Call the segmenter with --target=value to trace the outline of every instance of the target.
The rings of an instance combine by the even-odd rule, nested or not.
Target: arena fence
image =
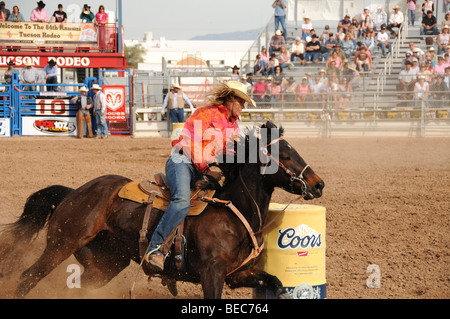
[[[99,73],[99,79],[93,77],[85,79],[84,83],[76,84],[24,84],[19,81],[19,72],[13,72],[12,83],[0,85],[0,136],[29,135],[60,136],[76,136],[76,118],[77,107],[72,101],[73,97],[80,95],[79,89],[84,86],[90,89],[94,83],[99,82],[106,97],[108,106],[107,119],[111,134],[131,134],[132,128],[131,120],[133,116],[131,101],[132,95],[130,71],[107,70]],[[91,108],[92,129],[96,130],[96,121]],[[93,93],[91,89],[88,94],[93,98]]]
[[[257,100],[258,108],[247,108],[242,111],[240,123],[241,127],[250,126],[270,120],[285,127],[287,135],[317,137],[350,136],[404,136],[415,137],[438,136],[450,136],[450,106],[448,94],[432,99],[433,92],[429,93],[430,98],[415,100],[413,92],[409,92],[409,98],[403,98],[398,91],[385,89],[383,93],[378,93],[370,90],[371,83],[365,83],[363,77],[361,87],[350,94],[343,92],[322,92],[319,96],[309,95],[305,101],[299,101],[297,95],[282,92],[268,95],[264,100]],[[214,85],[222,81],[230,80],[229,75],[225,76],[191,75],[164,76],[160,74],[152,74],[152,76],[135,76],[134,95],[135,118],[133,135],[137,137],[156,136],[168,137],[172,134],[170,119],[160,114],[164,96],[168,91],[169,84],[176,80],[194,105],[199,106],[203,105],[206,92]],[[185,118],[190,115],[190,109],[185,107]],[[301,78],[296,78],[296,83],[300,82]]]

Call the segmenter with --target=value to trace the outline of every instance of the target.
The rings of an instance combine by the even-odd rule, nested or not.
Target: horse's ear
[[[265,125],[262,126],[265,127],[268,129],[277,128],[277,126],[271,121],[267,121]]]

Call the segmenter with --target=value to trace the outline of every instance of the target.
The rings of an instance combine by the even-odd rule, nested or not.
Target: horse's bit
[[[290,169],[286,167],[283,163],[275,158],[268,150],[268,146],[272,145],[279,142],[281,140],[283,140],[283,136],[278,138],[272,141],[265,147],[261,147],[260,149],[263,154],[271,159],[290,176],[290,183],[291,191],[294,192],[294,181],[298,181],[302,183],[301,190],[302,188],[302,196],[305,196],[307,193],[308,187],[305,181],[304,182],[304,177],[303,175],[306,170],[309,166],[308,164],[303,168],[302,172],[298,175]],[[264,168],[263,175],[268,165],[268,161]]]

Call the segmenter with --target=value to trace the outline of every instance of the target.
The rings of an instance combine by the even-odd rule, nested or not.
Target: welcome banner
[[[0,22],[0,46],[19,46],[24,47],[49,46],[68,47],[91,46],[98,46],[98,33],[94,23],[52,23],[18,22]]]

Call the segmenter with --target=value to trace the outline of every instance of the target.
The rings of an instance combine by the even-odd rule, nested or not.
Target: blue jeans
[[[177,109],[171,109],[169,110],[170,114],[170,118],[173,124],[174,123],[180,123],[184,122],[184,108],[181,108]]]
[[[320,53],[318,52],[312,52],[310,51],[306,53],[306,55],[305,60],[308,61],[311,59],[311,61],[317,61],[320,57]]]
[[[159,247],[170,234],[186,216],[190,209],[190,192],[191,188],[197,180],[201,178],[201,176],[196,170],[190,159],[185,155],[181,155],[174,151],[166,163],[165,169],[167,182],[169,186],[171,195],[171,201],[167,209],[164,213],[151,238],[151,242],[148,252],[151,252]]]
[[[95,113],[96,122],[97,124],[97,137],[101,137],[102,132],[104,136],[108,136],[109,135],[108,128],[106,120],[106,113],[103,115],[101,115],[101,111],[99,110],[98,109]]]
[[[281,24],[284,38],[287,39],[287,33],[285,20],[285,16],[275,16],[275,33],[278,29],[280,23]]]
[[[408,9],[408,16],[409,20],[408,25],[410,25],[414,26],[415,18],[415,11],[413,10]]]
[[[427,30],[422,26],[420,29],[420,35],[429,35],[430,31],[432,32],[432,35],[437,35],[438,33],[438,31],[437,27],[433,27],[432,29]]]
[[[392,47],[390,43],[389,42],[387,46],[385,46],[385,44],[381,42],[380,42],[376,45],[381,48],[383,56],[384,55],[386,55],[386,48],[391,52],[392,51]]]

